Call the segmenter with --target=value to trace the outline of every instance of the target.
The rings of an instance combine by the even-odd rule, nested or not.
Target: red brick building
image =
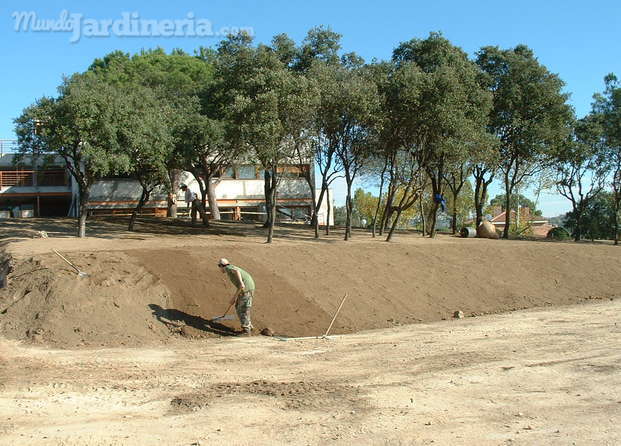
[[[555,225],[550,224],[549,219],[543,216],[531,215],[530,209],[527,207],[521,207],[519,215],[519,221],[520,225],[528,224],[533,235],[537,237],[546,237],[549,230],[555,227]],[[493,218],[489,221],[493,224],[497,231],[504,231],[506,216],[506,212],[501,210],[500,206],[494,207]],[[510,219],[511,225],[515,225],[518,220],[518,214],[513,210],[511,210]]]

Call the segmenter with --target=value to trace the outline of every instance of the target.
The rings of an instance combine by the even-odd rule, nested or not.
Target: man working
[[[185,199],[187,206],[191,208],[191,213],[192,225],[194,226],[196,222],[198,212],[200,214],[204,225],[208,226],[208,221],[207,216],[203,208],[202,202],[198,199],[197,194],[188,188],[186,184],[181,184],[180,188],[185,194]]]
[[[255,284],[253,279],[250,274],[243,269],[233,265],[232,266],[227,259],[223,258],[218,261],[218,266],[223,273],[226,272],[230,280],[236,288],[235,293],[230,301],[230,305],[235,304],[236,310],[244,335],[251,336],[252,324],[250,318],[250,309],[252,305],[252,301],[254,296]]]

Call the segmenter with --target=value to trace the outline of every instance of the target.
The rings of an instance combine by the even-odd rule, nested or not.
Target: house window
[[[305,173],[308,172],[308,165],[302,166],[284,166],[278,167],[278,174],[285,178],[304,178]]]
[[[257,177],[257,171],[255,166],[253,165],[246,165],[238,167],[237,172],[237,178],[242,179],[256,179]]]
[[[221,178],[226,179],[231,179],[235,177],[234,173],[234,169],[233,167],[229,167],[225,169],[224,169],[222,174],[221,177]]]

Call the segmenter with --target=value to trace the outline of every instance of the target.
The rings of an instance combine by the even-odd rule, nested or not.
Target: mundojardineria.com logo
[[[254,36],[254,28],[246,26],[222,26],[215,29],[212,22],[205,18],[197,18],[193,12],[188,12],[183,18],[175,19],[152,19],[142,18],[138,12],[123,12],[116,19],[97,19],[86,17],[81,13],[74,13],[67,10],[62,10],[57,18],[42,18],[34,11],[16,11],[11,14],[14,20],[14,31],[19,32],[60,32],[71,33],[69,42],[76,43],[83,37],[87,38],[116,36],[121,37],[220,37],[241,32]]]

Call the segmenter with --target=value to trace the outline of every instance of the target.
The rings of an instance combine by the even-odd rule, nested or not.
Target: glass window
[[[230,168],[227,168],[223,171],[222,178],[234,178],[234,170],[232,167],[228,167]]]
[[[238,178],[241,179],[256,179],[257,175],[256,174],[256,169],[254,165],[248,165],[244,166],[240,166],[238,169]]]
[[[280,175],[284,178],[299,178],[303,177],[303,173],[301,168],[298,166],[282,166],[277,168],[277,170]]]

